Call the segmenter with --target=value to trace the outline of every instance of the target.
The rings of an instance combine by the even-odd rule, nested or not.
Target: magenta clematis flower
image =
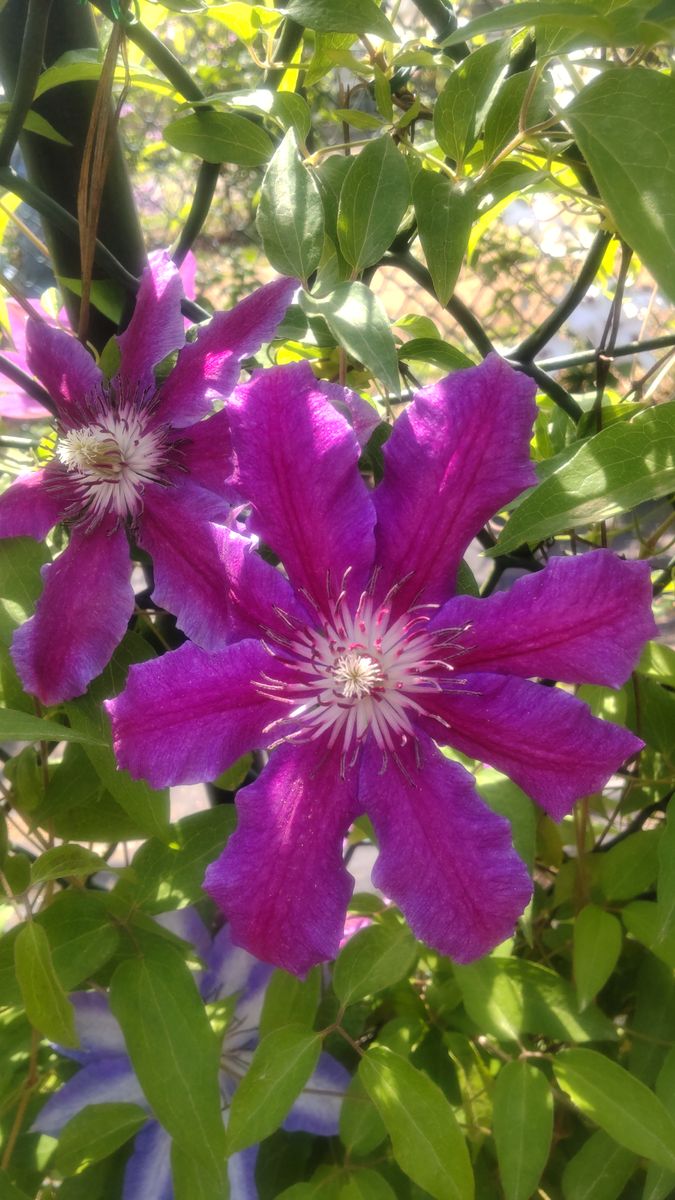
[[[0,498],[0,537],[25,536],[41,539],[59,521],[71,527],[70,545],[45,571],[45,585],[34,616],[15,633],[11,652],[24,687],[47,705],[80,695],[104,667],[125,633],[134,606],[127,532],[153,557],[155,602],[175,614],[181,629],[205,649],[216,649],[226,642],[225,609],[226,580],[217,553],[219,536],[215,522],[228,516],[223,484],[232,467],[227,414],[223,409],[204,420],[216,396],[228,396],[240,373],[240,362],[272,337],[298,284],[282,278],[259,289],[229,312],[215,316],[193,342],[186,344],[181,305],[183,287],[179,273],[166,253],[157,253],[144,273],[131,323],[118,340],[121,364],[110,382],[78,340],[53,327],[29,320],[26,332],[28,365],[49,391],[59,414],[55,457],[43,468],[20,477]],[[176,364],[162,383],[156,383],[154,368],[178,349]]]
[[[229,583],[231,645],[212,656],[190,644],[154,662],[132,667],[126,691],[109,705],[119,764],[156,785],[210,779],[251,746],[273,751],[260,777],[238,794],[239,825],[220,859],[208,869],[205,888],[228,915],[233,939],[258,957],[299,973],[337,952],[352,884],[342,861],[342,839],[356,815],[368,813],[380,844],[373,880],[403,911],[416,936],[462,963],[484,954],[510,934],[532,891],[528,873],[512,847],[508,823],[480,801],[471,774],[437,748],[444,743],[507,774],[556,820],[579,798],[597,790],[642,743],[627,730],[595,718],[586,705],[567,692],[532,681],[534,677],[620,686],[653,631],[648,564],[623,562],[607,550],[553,562],[504,593],[480,600],[452,594],[458,566],[473,535],[494,513],[535,480],[528,444],[535,410],[532,383],[492,355],[480,366],[459,372],[420,392],[396,423],[384,450],[385,480],[370,492],[357,469],[359,449],[352,429],[330,406],[306,365],[294,365],[260,373],[237,391],[229,412],[239,487],[252,505],[251,526],[285,563],[287,578],[265,563],[232,534],[223,545]]]

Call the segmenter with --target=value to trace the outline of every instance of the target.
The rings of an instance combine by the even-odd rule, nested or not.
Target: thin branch
[[[29,0],[28,9],[15,89],[12,98],[10,109],[0,141],[0,165],[4,166],[8,165],[34,98],[35,90],[42,67],[46,34],[51,5],[51,0]]]
[[[522,341],[508,357],[519,362],[532,361],[540,350],[546,345],[580,303],[596,276],[612,234],[601,229],[595,236],[583,266],[575,282],[560,302],[538,328]]]
[[[647,351],[675,346],[675,332],[653,338],[618,345],[613,348],[612,355],[614,359],[621,357],[628,357]],[[567,355],[539,360],[538,366],[549,371],[558,371],[573,367],[595,363],[597,355],[595,348]]]
[[[547,395],[576,423],[580,421],[583,414],[583,410],[568,391],[537,364],[533,363],[521,363],[507,359],[515,369],[531,377],[538,385],[540,389]]]

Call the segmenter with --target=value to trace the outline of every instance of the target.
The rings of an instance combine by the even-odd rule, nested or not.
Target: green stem
[[[667,348],[675,346],[675,334],[671,333],[648,339],[618,345],[612,348],[611,358],[628,357],[646,351]],[[558,371],[573,367],[595,363],[598,354],[595,348],[571,354],[553,358],[539,360],[538,366],[549,371]]]
[[[138,21],[124,21],[125,34],[150,60],[173,87],[188,101],[200,102],[204,100],[204,94],[189,73],[172,52],[163,42]],[[111,21],[115,20],[109,0],[92,0],[93,4]]]
[[[28,10],[19,63],[16,83],[12,97],[11,106],[0,141],[0,165],[5,166],[9,163],[33,100],[37,83],[42,67],[47,27],[52,0],[29,0]]]
[[[219,177],[220,165],[203,161],[199,169],[191,207],[172,254],[172,258],[177,265],[181,264],[190,250],[204,224],[209,212]]]

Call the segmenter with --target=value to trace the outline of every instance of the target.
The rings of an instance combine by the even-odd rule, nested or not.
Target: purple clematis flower
[[[126,691],[108,705],[119,764],[157,786],[212,778],[251,746],[275,749],[259,779],[238,793],[239,825],[220,859],[207,871],[205,888],[229,916],[233,940],[261,958],[300,973],[337,952],[352,883],[342,860],[342,839],[354,818],[366,811],[380,843],[372,881],[399,905],[417,936],[462,963],[484,954],[510,934],[532,891],[528,873],[512,847],[508,822],[479,800],[471,774],[439,751],[440,742],[506,773],[556,820],[581,796],[597,791],[642,742],[622,727],[594,718],[586,705],[567,692],[532,681],[533,677],[621,686],[654,629],[648,564],[624,562],[605,550],[551,562],[545,569],[486,599],[452,595],[457,569],[472,537],[494,513],[536,480],[528,445],[535,410],[532,383],[492,355],[482,365],[459,372],[420,392],[396,423],[384,450],[385,480],[370,492],[358,471],[359,448],[350,426],[332,409],[304,364],[263,371],[239,389],[229,411],[239,487],[252,504],[251,526],[284,562],[287,577],[272,569],[231,533],[223,547],[229,578],[230,645],[213,656],[190,644],[152,663],[132,667]]]
[[[49,391],[59,414],[55,457],[43,468],[23,476],[0,497],[0,537],[25,536],[41,539],[59,521],[72,527],[69,546],[45,572],[45,587],[33,618],[16,631],[11,651],[24,687],[47,705],[78,696],[104,667],[125,632],[134,607],[127,530],[153,558],[155,602],[175,614],[181,629],[206,650],[222,647],[226,637],[224,602],[226,580],[219,565],[217,521],[227,518],[223,484],[231,469],[228,418],[224,409],[203,420],[216,396],[228,396],[238,378],[241,360],[273,336],[297,284],[282,278],[257,290],[228,313],[216,315],[187,345],[181,307],[183,288],[180,274],[166,253],[156,253],[144,273],[131,323],[119,339],[120,365],[110,382],[78,340],[48,325],[29,320],[26,331],[28,365]],[[177,362],[158,386],[153,368],[178,349]]]
[[[123,1102],[137,1104],[149,1111],[149,1120],[136,1137],[125,1171],[122,1200],[173,1200],[171,1169],[171,1137],[153,1117],[129,1059],[122,1032],[103,993],[90,991],[71,994],[80,1046],[77,1051],[58,1047],[61,1053],[81,1064],[82,1068],[45,1103],[34,1122],[33,1129],[57,1138],[68,1121],[88,1104]],[[184,909],[154,918],[195,947],[206,966],[198,981],[205,1004],[236,995],[236,1005],[222,1042],[220,1079],[225,1121],[237,1083],[248,1067],[257,1043],[260,1016],[272,968],[233,945],[226,925],[213,940],[194,909]],[[340,1105],[351,1078],[348,1071],[328,1054],[323,1053],[314,1072],[283,1123],[284,1130],[299,1131],[330,1137],[338,1133]],[[255,1173],[258,1149],[257,1145],[231,1156],[227,1163],[231,1200],[258,1200]]]

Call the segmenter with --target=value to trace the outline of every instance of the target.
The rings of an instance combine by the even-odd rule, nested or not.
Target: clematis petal
[[[359,394],[348,388],[322,381],[322,389],[338,412],[345,417],[355,432],[359,445],[363,450],[372,434],[381,422],[381,418],[374,406],[362,398]]]
[[[287,636],[293,624],[311,624],[311,618],[284,575],[262,559],[256,551],[255,541],[228,530],[222,545],[223,560],[228,579],[227,590],[228,626],[231,638],[259,637],[271,631],[281,637]]]
[[[86,397],[100,386],[103,380],[103,375],[92,356],[75,337],[46,323],[30,318],[26,325],[26,353],[27,365],[45,387],[54,401],[60,418],[68,424],[76,424]]]
[[[383,566],[379,582],[383,592],[404,581],[396,597],[402,611],[414,602],[438,603],[448,598],[463,551],[488,518],[537,479],[529,456],[529,439],[536,410],[533,399],[535,384],[492,354],[480,366],[458,371],[418,393],[408,409],[397,419],[383,451],[385,464],[384,477],[373,496],[377,514],[378,561]]]
[[[41,541],[46,535],[61,519],[63,503],[48,486],[49,476],[45,469],[39,469],[20,476],[0,497],[0,538],[25,536]]]
[[[245,752],[268,743],[265,727],[280,716],[280,703],[260,697],[255,684],[269,665],[269,657],[261,643],[247,639],[211,655],[189,643],[157,660],[132,666],[124,693],[104,704],[112,723],[114,744],[119,766],[128,769],[134,778],[144,778],[156,788],[178,783],[193,783],[214,779]]]
[[[339,947],[347,904],[354,885],[342,859],[342,841],[356,813],[356,782],[354,772],[340,778],[338,749],[323,753],[319,742],[283,746],[277,750],[257,781],[237,793],[239,824],[220,858],[207,869],[204,888],[229,918],[233,941],[261,959],[302,976],[317,962],[334,957]]]
[[[469,626],[456,640],[461,652],[455,667],[461,671],[488,671],[621,687],[636,665],[644,642],[659,634],[651,612],[650,568],[648,562],[625,562],[608,550],[596,550],[578,557],[551,559],[544,570],[517,580],[509,591],[494,594],[485,599],[459,595],[442,607],[430,623],[430,629]]]
[[[361,767],[360,797],[377,833],[380,851],[373,873],[373,883],[400,906],[416,936],[459,962],[467,962],[486,953],[512,934],[514,925],[529,901],[532,888],[526,867],[512,848],[510,827],[506,819],[493,813],[478,796],[471,776],[463,767],[444,758],[428,737],[418,731],[417,752],[410,741],[383,773],[381,753],[371,738],[365,747]]]
[[[27,394],[23,388],[4,374],[0,374],[0,418],[23,421],[34,420],[50,421],[52,417],[50,412],[44,406]],[[25,359],[21,354],[3,350],[5,358],[22,370],[26,370]]]
[[[181,430],[177,443],[181,465],[193,482],[221,497],[228,497],[229,490],[226,486],[226,478],[232,473],[232,456],[228,409],[222,410]]]
[[[170,354],[184,345],[185,337],[181,305],[183,297],[183,284],[178,270],[166,251],[158,251],[149,255],[148,264],[142,275],[133,314],[127,328],[118,338],[120,353],[119,379],[133,392],[154,388],[154,367]]]
[[[130,584],[131,566],[126,536],[123,530],[102,523],[93,532],[73,531],[69,545],[55,561],[43,568],[44,589],[33,617],[16,631],[12,644],[12,656],[25,689],[34,694],[48,706],[81,695],[93,678],[103,670],[125,633],[134,608],[134,594]]]
[[[281,278],[258,289],[228,312],[218,314],[199,331],[196,341],[184,347],[172,372],[161,388],[159,410],[162,420],[177,427],[190,425],[208,412],[215,398],[229,396],[239,376],[241,360],[256,352],[264,342],[271,339],[284,315],[298,284],[297,280]]]
[[[428,723],[426,727],[436,739],[496,768],[511,778],[556,820],[561,819],[579,798],[602,789],[614,772],[645,744],[626,729],[594,717],[586,704],[562,691],[518,678],[486,673],[466,673],[452,690],[436,694],[428,704],[445,724]]]
[[[112,1102],[123,1102],[137,1104],[147,1108],[147,1104],[128,1057],[104,1057],[83,1067],[52,1096],[47,1101],[33,1121],[32,1129],[56,1137],[68,1121],[87,1105]]]
[[[250,383],[238,388],[230,408],[232,437],[238,465],[236,483],[254,507],[251,527],[281,557],[293,585],[307,592],[322,611],[328,610],[329,590],[335,600],[349,569],[348,591],[356,596],[366,585],[370,576],[374,550],[374,512],[370,496],[358,471],[359,444],[347,421],[335,411],[306,362],[257,372]]]
[[[167,488],[150,483],[144,490],[144,509],[137,523],[137,542],[152,556],[154,572],[153,600],[174,614],[180,629],[197,644],[207,650],[220,650],[227,642],[227,577],[223,563],[222,548],[227,532],[212,521],[224,518],[227,510],[212,494],[191,484]]]
[[[214,938],[206,958],[207,968],[202,981],[201,992],[206,1000],[213,1001],[238,993],[239,1000],[233,1021],[226,1031],[224,1044],[230,1047],[233,1041],[240,1045],[250,1042],[252,1034],[256,1033],[265,990],[273,969],[233,943],[229,926],[225,924]]]
[[[230,1200],[259,1200],[259,1194],[255,1177],[258,1152],[258,1146],[255,1145],[231,1156],[228,1160],[228,1173],[230,1196]]]
[[[174,1196],[171,1169],[171,1137],[156,1120],[152,1120],[145,1125],[135,1137],[133,1150],[127,1162],[125,1169],[122,1200],[173,1200]]]
[[[324,1052],[320,1057],[315,1070],[289,1112],[283,1124],[283,1128],[288,1131],[304,1131],[315,1135],[332,1136],[338,1134],[340,1111],[344,1095],[351,1080],[350,1074],[343,1065]]]

